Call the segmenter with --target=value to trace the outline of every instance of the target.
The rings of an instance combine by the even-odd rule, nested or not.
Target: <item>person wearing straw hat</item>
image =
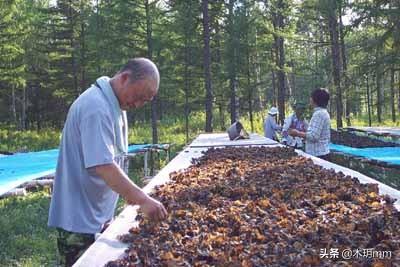
[[[304,117],[304,113],[306,109],[306,103],[298,101],[293,106],[294,113],[285,119],[284,124],[282,128],[282,143],[289,146],[300,149],[304,146],[303,142],[303,138],[297,136],[293,136],[289,135],[289,129],[295,129],[299,131],[305,132],[307,130],[308,124],[307,120]]]
[[[268,115],[264,123],[264,136],[273,140],[278,141],[278,138],[276,132],[281,130],[282,128],[281,126],[277,124],[277,116],[279,113],[277,108],[272,106],[268,112]]]

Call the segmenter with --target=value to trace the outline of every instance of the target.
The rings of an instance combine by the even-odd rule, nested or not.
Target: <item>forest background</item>
[[[112,76],[129,58],[143,56],[152,59],[160,69],[161,81],[159,95],[147,107],[129,112],[130,127],[151,126],[151,135],[146,142],[160,142],[160,128],[164,124],[178,123],[188,143],[191,133],[203,130],[208,132],[224,130],[237,119],[249,121],[249,131],[258,129],[267,108],[278,106],[280,123],[288,113],[292,104],[297,101],[308,102],[310,92],[317,87],[327,87],[332,97],[329,109],[335,126],[340,127],[357,122],[382,125],[386,119],[396,125],[400,108],[400,9],[398,1],[274,0],[270,1],[228,0],[201,1],[189,0],[159,1],[141,0],[31,0],[2,0],[0,5],[0,114],[2,143],[12,143],[19,131],[36,131],[39,139],[46,139],[42,129],[55,130],[57,136],[62,128],[69,106],[100,75]],[[1,149],[22,149],[16,144]]]

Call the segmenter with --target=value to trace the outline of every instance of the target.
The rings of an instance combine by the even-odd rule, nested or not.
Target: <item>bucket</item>
[[[248,134],[244,129],[243,125],[238,121],[237,121],[231,125],[227,130],[229,138],[232,142],[234,140],[245,139],[249,139],[249,135]]]

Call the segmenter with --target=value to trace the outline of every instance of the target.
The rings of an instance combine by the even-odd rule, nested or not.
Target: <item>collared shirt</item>
[[[308,121],[304,119],[302,120],[298,118],[297,117],[295,113],[285,119],[284,124],[282,128],[282,142],[286,142],[288,144],[287,145],[299,148],[303,148],[303,139],[300,137],[294,137],[288,134],[288,130],[291,129],[295,129],[299,131],[306,132],[306,131],[308,127]]]
[[[265,137],[275,140],[277,140],[276,131],[281,130],[282,128],[281,126],[276,123],[276,120],[274,116],[268,115],[264,123],[264,133]]]
[[[118,194],[111,189],[102,178],[96,175],[90,167],[116,162],[124,169],[125,159],[118,154],[115,141],[114,122],[111,108],[104,95],[99,88],[92,86],[77,98],[69,110],[63,131],[55,177],[53,191],[49,213],[48,225],[52,227],[58,227],[70,232],[94,234],[100,231],[104,223],[113,217],[118,198]]]
[[[305,149],[306,153],[310,154],[314,156],[320,156],[324,155],[329,154],[330,150],[329,151],[330,135],[330,118],[329,114],[325,108],[317,107],[314,110],[309,126],[306,133],[306,145]]]

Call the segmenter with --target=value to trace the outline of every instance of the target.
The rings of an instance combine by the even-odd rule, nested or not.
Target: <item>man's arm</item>
[[[264,136],[267,137],[267,125],[268,121],[267,123],[267,117],[264,121],[263,125],[264,131]]]
[[[282,127],[282,136],[285,138],[287,138],[288,134],[289,134],[288,131],[291,125],[292,121],[292,116],[288,116],[290,117],[285,118],[284,123]]]
[[[295,129],[290,129],[289,128],[288,133],[291,135],[295,137],[295,136],[300,137],[306,139],[306,133]]]
[[[282,126],[280,126],[273,118],[271,121],[272,128],[276,131],[278,131],[282,130]]]
[[[141,209],[150,219],[159,220],[163,219],[168,215],[164,207],[160,202],[149,196],[145,192],[132,182],[129,178],[121,169],[116,163],[100,165],[93,167],[93,169],[96,173],[99,176],[105,181],[110,188],[119,194],[130,204],[135,205],[139,205]]]

